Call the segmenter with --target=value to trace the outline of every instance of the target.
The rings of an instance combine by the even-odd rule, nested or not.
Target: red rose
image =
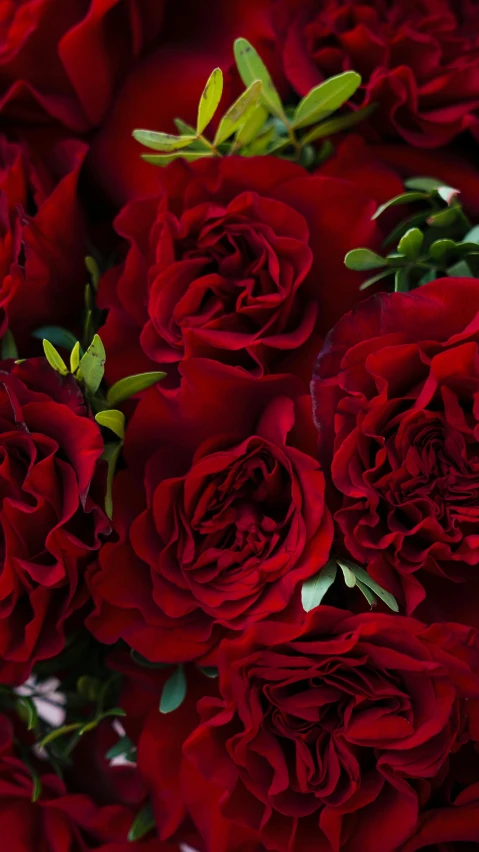
[[[128,734],[134,743],[138,745],[138,768],[148,788],[159,837],[186,843],[193,848],[215,852],[260,852],[256,832],[238,826],[223,817],[219,811],[219,804],[223,791],[204,779],[190,762],[183,758],[182,750],[184,742],[200,721],[196,708],[198,700],[205,695],[218,695],[217,680],[200,673],[196,666],[184,666],[187,689],[185,700],[174,712],[165,715],[157,712],[164,685],[174,670],[169,667],[160,669],[142,668],[125,655],[115,653],[110,660],[113,668],[121,672],[123,677],[120,702],[127,714],[123,721]],[[191,825],[199,833],[200,841],[191,830]]]
[[[2,28],[0,40],[0,108],[4,117],[11,122],[40,124],[45,121],[45,115],[76,131],[83,131],[97,124],[104,116],[123,73],[157,35],[162,23],[164,2],[160,0],[153,4],[140,0],[130,3],[125,0],[92,0],[87,4],[82,0],[70,0],[62,4],[54,0],[25,0],[21,3],[8,1],[2,5]]]
[[[429,147],[444,145],[464,130],[476,124],[479,101],[479,21],[477,5],[471,0],[417,0],[395,0],[391,2],[372,0],[328,0],[324,4],[308,0],[278,0],[275,16],[281,39],[284,71],[295,89],[302,96],[324,79],[348,69],[355,69],[363,78],[362,97],[357,101],[361,106],[371,103],[379,104],[370,123],[374,130],[387,137],[401,136],[411,145]]]
[[[221,699],[203,699],[198,706],[203,721],[185,743],[185,754],[207,778],[226,790],[221,807],[226,817],[260,830],[265,848],[285,852],[310,852],[313,837],[315,848],[324,852],[377,850],[395,852],[416,827],[419,803],[428,798],[435,777],[447,763],[448,757],[467,737],[467,699],[479,695],[479,662],[476,632],[457,624],[426,625],[400,616],[373,614],[356,615],[322,605],[306,616],[302,625],[271,623],[256,625],[238,639],[221,643],[219,654]]]
[[[86,151],[86,145],[72,141],[54,145],[47,156],[42,157],[23,146],[7,142],[4,137],[0,137],[0,320],[3,327],[8,323],[24,355],[32,349],[31,331],[45,324],[67,324],[76,328],[80,320],[84,300],[86,239],[84,217],[77,199],[77,188],[79,173]]]
[[[346,548],[354,558],[368,565],[369,573],[399,596],[402,585],[409,612],[424,598],[424,590],[415,573],[421,568],[457,582],[476,576],[479,554],[477,489],[479,484],[478,425],[477,399],[479,390],[479,281],[449,278],[436,281],[411,293],[377,294],[344,317],[331,332],[319,356],[312,386],[316,422],[320,433],[320,458],[333,477],[339,508],[334,516],[343,534]],[[429,594],[434,598],[436,581],[429,584]]]
[[[98,426],[90,420],[81,394],[72,376],[62,378],[42,359],[34,359],[14,366],[11,361],[0,364],[0,453],[2,569],[0,579],[0,679],[3,683],[20,682],[28,675],[34,662],[58,654],[64,643],[64,623],[73,610],[86,601],[82,572],[91,555],[100,545],[100,534],[108,532],[109,525],[102,511],[88,496],[89,487],[103,444]]]
[[[378,233],[371,217],[376,207],[366,192],[344,181],[308,175],[301,167],[276,158],[225,158],[214,162],[205,159],[190,165],[180,162],[162,171],[158,195],[129,203],[116,220],[117,231],[131,243],[124,263],[104,276],[99,296],[101,306],[110,310],[101,334],[107,351],[107,371],[110,379],[152,366],[152,362],[176,364],[186,355],[201,355],[241,366],[258,375],[273,370],[278,372],[287,352],[287,366],[291,370],[291,349],[309,380],[312,368],[311,345],[306,346],[313,333],[323,332],[359,298],[360,277],[344,268],[344,254],[352,247],[377,239]]]
[[[124,449],[129,469],[118,477],[114,502],[116,527],[120,541],[102,549],[99,570],[94,571],[89,586],[97,608],[87,623],[100,641],[111,643],[121,637],[151,661],[191,660],[208,652],[225,633],[284,609],[304,579],[315,573],[327,560],[331,542],[331,521],[324,504],[324,478],[316,459],[309,397],[304,394],[301,383],[291,376],[271,377],[259,380],[201,358],[184,363],[182,388],[177,392],[150,391],[140,402],[128,428]]]

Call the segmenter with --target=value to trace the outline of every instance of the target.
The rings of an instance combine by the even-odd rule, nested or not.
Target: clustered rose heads
[[[479,849],[479,216],[479,6],[472,0],[164,0],[27,0],[0,3],[0,843],[5,852],[389,852]],[[345,74],[358,80],[356,90],[305,126],[295,124],[299,101]],[[247,121],[222,142],[211,141],[234,101],[233,113],[261,119],[250,149],[238,143]],[[262,81],[250,112],[241,114],[241,98],[257,77]],[[196,117],[217,95],[218,111],[202,131]],[[131,132],[150,127],[151,148],[145,156]],[[202,89],[215,64],[222,71],[220,91],[211,82]],[[345,255],[360,249],[358,266],[345,265]]]

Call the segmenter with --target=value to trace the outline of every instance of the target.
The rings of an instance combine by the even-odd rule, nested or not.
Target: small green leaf
[[[346,254],[344,262],[347,268],[351,270],[360,271],[378,268],[388,266],[388,261],[374,252],[366,248],[358,248],[350,251]]]
[[[21,696],[16,703],[16,708],[19,715],[26,724],[29,731],[34,729],[36,727],[38,720],[38,714],[34,702],[31,698]]]
[[[409,288],[409,270],[406,268],[402,268],[397,270],[395,274],[394,292],[408,292]]]
[[[78,678],[76,686],[77,686],[77,691],[81,696],[89,701],[96,701],[101,691],[101,684],[98,679],[88,675],[84,675]]]
[[[65,363],[53,345],[45,338],[43,341],[43,347],[46,359],[53,369],[62,375],[66,376],[69,372]]]
[[[377,582],[373,580],[365,570],[359,566],[354,566],[354,572],[357,579],[374,592],[376,596],[382,600],[391,610],[398,612],[399,608],[398,604],[394,596],[381,587]]]
[[[426,222],[430,212],[429,210],[422,210],[421,212],[407,217],[394,228],[384,240],[381,247],[386,247],[392,244],[396,244],[401,237],[410,227],[421,226]]]
[[[396,196],[378,207],[372,218],[373,220],[377,219],[380,215],[388,209],[395,206],[412,203],[418,201],[428,199],[429,197],[428,193],[417,191],[410,191]]]
[[[121,439],[123,439],[125,435],[125,417],[122,412],[114,409],[97,412],[95,419],[99,425],[108,428]]]
[[[243,125],[248,119],[259,103],[262,83],[257,79],[240,96],[228,110],[221,120],[214,141],[214,145],[217,146],[225,141]]]
[[[31,772],[33,784],[32,794],[31,799],[32,803],[34,803],[40,798],[42,791],[42,783],[40,777],[35,773]]]
[[[237,38],[234,44],[234,54],[239,73],[244,84],[249,87],[256,81],[261,81],[262,85],[261,94],[261,101],[273,115],[284,118],[284,110],[278,93],[275,88],[270,75],[266,67],[258,54],[251,44],[245,38]]]
[[[166,682],[163,688],[159,708],[161,713],[166,714],[176,710],[182,703],[186,695],[187,684],[186,679],[182,665],[178,665],[175,671]]]
[[[343,574],[345,583],[348,588],[353,588],[356,584],[356,576],[355,572],[351,569],[350,565],[347,560],[336,559],[337,563],[341,569]]]
[[[159,371],[150,372],[132,375],[118,381],[107,392],[107,403],[112,406],[120,403],[132,396],[146,389],[155,384],[166,376],[166,373]]]
[[[256,138],[259,136],[268,116],[268,112],[260,102],[253,110],[252,110],[244,124],[239,129],[236,135],[236,144],[241,147],[244,147],[252,142]]]
[[[475,225],[464,237],[463,240],[466,242],[470,242],[479,244],[479,225]]]
[[[59,346],[69,351],[70,352],[76,342],[76,338],[74,334],[66,329],[58,326],[47,326],[36,329],[31,335],[37,339],[43,340],[45,339],[55,346]]]
[[[398,245],[398,252],[411,260],[415,260],[419,255],[424,239],[424,234],[419,228],[411,228],[403,235]]]
[[[190,151],[183,150],[169,155],[158,154],[154,155],[146,154],[142,154],[141,157],[144,161],[150,164],[163,167],[168,165],[176,159],[183,159],[188,162],[192,162],[205,157],[212,157],[214,153],[210,150],[200,151],[196,150]]]
[[[81,360],[79,366],[79,375],[83,381],[88,392],[92,394],[96,393],[99,387],[103,377],[105,360],[106,356],[103,344],[98,334],[95,334],[91,343]]]
[[[356,579],[356,586],[362,593],[372,608],[377,605],[377,599],[370,589],[358,579]]]
[[[18,359],[18,350],[11,330],[7,328],[1,340],[1,360],[14,359]]]
[[[432,227],[448,227],[452,225],[456,222],[458,216],[459,210],[457,207],[449,207],[449,208],[439,211],[428,216],[426,223]]]
[[[475,277],[470,268],[468,264],[463,260],[462,260],[452,266],[448,267],[447,271],[447,275],[453,277],[468,277],[473,278]]]
[[[49,732],[38,744],[38,748],[42,749],[55,740],[60,737],[66,734],[71,732],[76,731],[81,727],[81,723],[74,723],[66,724]]]
[[[147,803],[135,818],[128,834],[128,841],[133,842],[141,839],[154,829],[156,824],[152,809],[151,804]]]
[[[359,123],[373,113],[376,107],[375,103],[350,112],[346,115],[333,118],[322,122],[307,133],[301,140],[301,145],[309,144],[312,142],[348,129]]]
[[[413,178],[410,178],[404,181],[404,185],[409,189],[423,191],[429,193],[433,192],[443,185],[443,181],[434,178],[426,177],[417,177]]]
[[[460,193],[460,191],[452,187],[443,185],[438,187],[436,191],[440,198],[444,201],[450,206],[452,202]]]
[[[292,125],[295,129],[310,125],[327,117],[338,109],[351,98],[361,84],[361,77],[356,71],[347,71],[328,79],[314,88],[300,101],[295,110]]]
[[[80,362],[81,356],[81,350],[79,341],[77,341],[71,351],[70,356],[70,369],[73,375],[78,368]]]
[[[220,68],[215,68],[211,74],[202,93],[199,104],[197,122],[197,134],[201,135],[214,116],[221,99],[223,88],[223,75]]]
[[[85,256],[85,265],[91,279],[91,282],[95,291],[97,291],[99,286],[100,278],[100,270],[97,262],[94,257],[90,256]]]
[[[362,291],[366,289],[376,283],[380,280],[392,274],[393,270],[388,268],[387,270],[383,270],[377,274],[369,278],[360,285],[359,289]]]
[[[430,245],[429,249],[429,253],[431,257],[438,261],[442,261],[446,255],[452,251],[456,250],[457,245],[455,241],[451,239],[440,239],[435,241]]]
[[[105,499],[105,511],[109,519],[111,519],[113,515],[112,490],[115,471],[122,447],[122,442],[117,443],[109,443],[104,445],[104,449],[101,458],[106,461],[108,466],[107,471],[107,475]]]
[[[326,593],[333,583],[337,574],[337,566],[334,560],[330,560],[323,568],[312,577],[305,581],[302,586],[301,593],[302,606],[305,612],[309,612],[320,604]]]
[[[160,132],[139,129],[135,129],[132,133],[135,140],[146,147],[156,151],[167,152],[172,152],[187,147],[196,140],[196,136],[177,136]]]
[[[106,753],[106,757],[109,761],[121,756],[126,756],[126,759],[130,759],[130,755],[134,759],[134,752],[136,752],[136,748],[134,744],[128,736],[124,735],[119,739],[117,743],[110,748]]]
[[[218,677],[219,673],[218,669],[216,667],[208,666],[204,667],[202,666],[198,666],[198,669],[207,677],[211,679]]]

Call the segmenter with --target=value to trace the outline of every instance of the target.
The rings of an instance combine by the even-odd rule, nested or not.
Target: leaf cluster
[[[406,191],[377,208],[373,218],[376,219],[393,208],[404,205],[408,207],[408,215],[400,221],[383,242],[384,248],[396,243],[395,249],[384,256],[365,248],[354,249],[345,256],[345,263],[348,268],[357,271],[378,270],[361,284],[362,291],[380,280],[392,279],[395,292],[405,292],[421,286],[440,277],[477,277],[479,273],[479,227],[472,228],[459,200],[459,192],[433,178],[413,178],[405,182]]]
[[[324,597],[335,581],[338,575],[338,568],[340,569],[344,582],[349,589],[357,588],[363,595],[371,607],[376,605],[379,599],[385,603],[392,611],[399,612],[399,606],[393,595],[383,588],[375,581],[370,576],[365,569],[347,559],[335,556],[331,558],[315,575],[304,582],[301,591],[301,596],[303,609],[308,612],[320,605]]]
[[[206,157],[228,156],[234,154],[245,156],[272,154],[299,162],[308,168],[315,165],[331,151],[328,145],[318,152],[314,144],[356,124],[373,110],[371,106],[344,114],[335,115],[352,97],[361,84],[361,76],[354,71],[347,71],[326,80],[314,88],[294,107],[284,106],[265,65],[253,46],[245,38],[237,38],[234,44],[234,55],[239,74],[246,88],[219,120],[214,135],[207,138],[205,132],[217,114],[223,92],[223,75],[220,67],[213,70],[202,93],[198,107],[196,127],[192,127],[180,119],[174,120],[179,133],[175,135],[143,129],[135,129],[132,134],[136,140],[154,153],[141,154],[144,161],[163,167],[179,157],[191,162]]]

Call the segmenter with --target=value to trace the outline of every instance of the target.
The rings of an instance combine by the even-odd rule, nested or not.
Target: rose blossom
[[[205,777],[225,790],[220,809],[227,818],[260,830],[265,848],[282,852],[310,852],[312,841],[320,852],[363,852],[367,849],[395,852],[415,829],[419,806],[430,794],[432,783],[447,763],[449,754],[467,739],[467,699],[479,696],[477,632],[458,624],[425,625],[413,619],[372,613],[357,615],[322,605],[305,617],[302,625],[273,622],[256,625],[233,641],[224,641],[219,650],[220,698],[204,698],[198,707],[202,720],[185,744],[184,752]]]
[[[103,547],[98,566],[90,575],[90,589],[96,608],[87,623],[96,637],[107,644],[121,638],[150,660],[171,661],[194,659],[214,648],[222,635],[284,609],[298,593],[303,580],[315,573],[327,560],[331,543],[331,519],[324,503],[324,476],[316,459],[310,400],[299,381],[290,375],[256,380],[244,373],[204,359],[194,359],[183,364],[183,380],[180,392],[151,391],[142,398],[128,427],[125,442],[126,471],[119,474],[114,499],[114,524],[119,536],[118,543]]]
[[[300,96],[327,78],[353,68],[362,75],[363,85],[357,103],[362,106],[373,103],[378,105],[371,119],[371,127],[383,137],[401,137],[414,146],[436,147],[446,144],[463,131],[477,125],[477,109],[479,105],[479,46],[477,5],[471,0],[393,0],[389,3],[384,0],[328,0],[322,4],[311,0],[277,0],[274,8],[285,73]]]
[[[110,379],[166,363],[171,380],[175,376],[174,366],[188,355],[209,357],[244,368],[256,375],[281,370],[282,363],[292,372],[291,358],[305,376],[311,376],[313,341],[360,298],[358,275],[344,268],[344,254],[356,245],[378,243],[380,234],[371,218],[376,206],[365,190],[346,181],[309,174],[299,166],[272,157],[204,159],[192,164],[178,162],[161,171],[157,191],[152,173],[154,195],[130,202],[119,215],[115,228],[130,244],[123,263],[106,274],[100,286],[99,304],[109,312],[101,333],[107,352],[107,374]],[[393,179],[392,195],[399,183]]]
[[[329,470],[336,489],[336,521],[344,536],[345,546],[354,559],[366,564],[370,573],[382,584],[401,597],[401,585],[410,612],[424,597],[422,570],[459,582],[473,578],[479,559],[479,541],[476,528],[479,517],[478,399],[479,281],[472,279],[449,278],[435,281],[411,293],[378,294],[355,308],[332,329],[318,358],[312,389],[316,421],[319,431],[320,457]],[[434,601],[435,583],[429,583],[429,593]],[[474,583],[465,596],[474,592]]]
[[[2,559],[0,579],[0,679],[3,683],[20,682],[27,677],[35,661],[54,656],[63,648],[65,619],[86,600],[82,574],[94,550],[99,548],[101,534],[109,533],[109,524],[103,512],[89,496],[89,489],[97,461],[102,453],[103,443],[98,426],[90,418],[80,390],[72,376],[62,377],[51,368],[44,359],[32,359],[16,365],[9,361],[0,364],[0,471],[1,494],[0,512]]]

